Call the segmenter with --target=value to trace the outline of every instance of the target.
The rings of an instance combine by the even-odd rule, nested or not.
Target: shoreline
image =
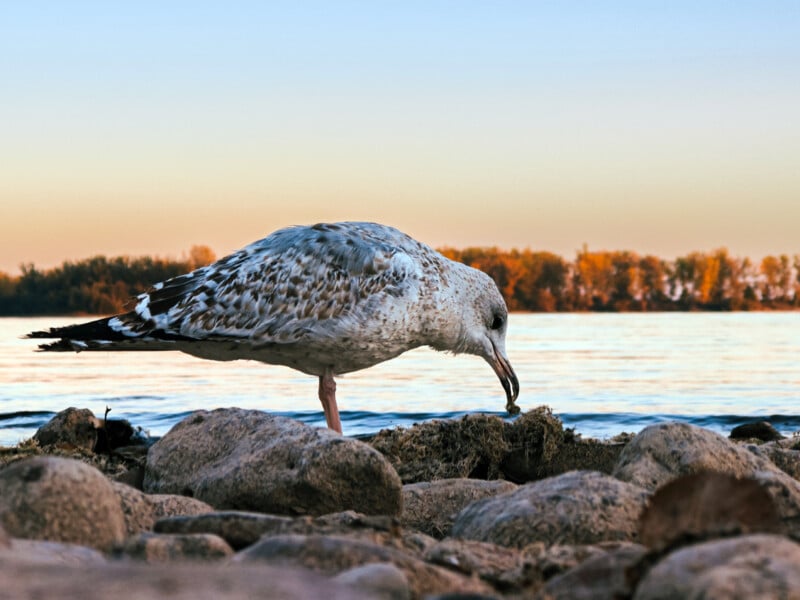
[[[610,440],[585,439],[561,423],[548,407],[538,407],[509,422],[495,416],[472,415],[383,430],[363,441],[255,410],[223,409],[193,413],[158,440],[135,438],[135,426],[121,420],[99,418],[83,408],[62,410],[31,439],[0,451],[0,575],[27,572],[33,582],[52,572],[61,585],[81,586],[90,572],[95,591],[115,580],[137,590],[154,576],[195,596],[226,581],[215,597],[238,599],[237,585],[253,577],[275,577],[271,569],[282,564],[282,585],[296,586],[281,598],[331,597],[422,598],[455,592],[499,599],[582,597],[659,598],[647,590],[669,590],[674,598],[708,583],[701,573],[677,577],[667,567],[684,560],[697,565],[696,552],[703,552],[710,564],[726,564],[727,556],[755,556],[770,568],[741,572],[764,593],[800,578],[800,480],[800,439],[783,437],[767,423],[750,424],[734,433],[735,441],[686,423],[662,423]],[[731,563],[734,576],[744,567]]]

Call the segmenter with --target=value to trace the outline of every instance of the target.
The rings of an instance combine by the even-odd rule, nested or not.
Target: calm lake
[[[800,429],[800,313],[511,314],[507,351],[522,385],[518,404],[525,410],[546,403],[566,424],[585,436],[608,437],[623,431],[637,431],[651,423],[676,419],[701,425],[726,434],[731,427],[756,417],[767,418],[786,435]],[[32,330],[78,322],[86,318],[0,318],[0,445],[10,445],[30,436],[56,412],[70,406],[90,408],[100,418],[108,405],[111,418],[125,418],[158,437],[193,410],[233,406],[265,410],[325,426],[317,394],[317,380],[286,368],[252,362],[214,363],[173,352],[87,353],[36,353],[36,341],[19,338]],[[368,370],[338,378],[337,394],[345,434],[356,435],[420,421],[477,412],[504,414],[505,396],[490,366],[476,357],[447,355],[420,348]]]

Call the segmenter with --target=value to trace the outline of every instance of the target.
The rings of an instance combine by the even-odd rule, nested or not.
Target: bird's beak
[[[506,356],[492,343],[493,356],[487,359],[487,360],[497,375],[506,394],[507,400],[506,410],[511,415],[519,414],[520,408],[514,403],[519,394],[519,384],[518,379]]]

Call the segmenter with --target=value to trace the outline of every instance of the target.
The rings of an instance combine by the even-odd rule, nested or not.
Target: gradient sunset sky
[[[179,256],[193,244],[208,244],[219,257],[286,225],[331,220],[373,220],[393,225],[434,246],[486,245],[550,250],[569,258],[585,243],[595,249],[626,249],[668,257],[726,245],[735,255],[800,253],[800,2],[438,2],[94,2],[3,2],[0,22],[0,270],[15,274],[22,262],[44,267],[98,254]]]

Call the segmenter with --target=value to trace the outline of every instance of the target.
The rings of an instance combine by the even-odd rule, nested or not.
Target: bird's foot
[[[521,411],[520,407],[514,403],[510,402],[506,404],[506,409],[509,415],[516,415],[520,413]]]

